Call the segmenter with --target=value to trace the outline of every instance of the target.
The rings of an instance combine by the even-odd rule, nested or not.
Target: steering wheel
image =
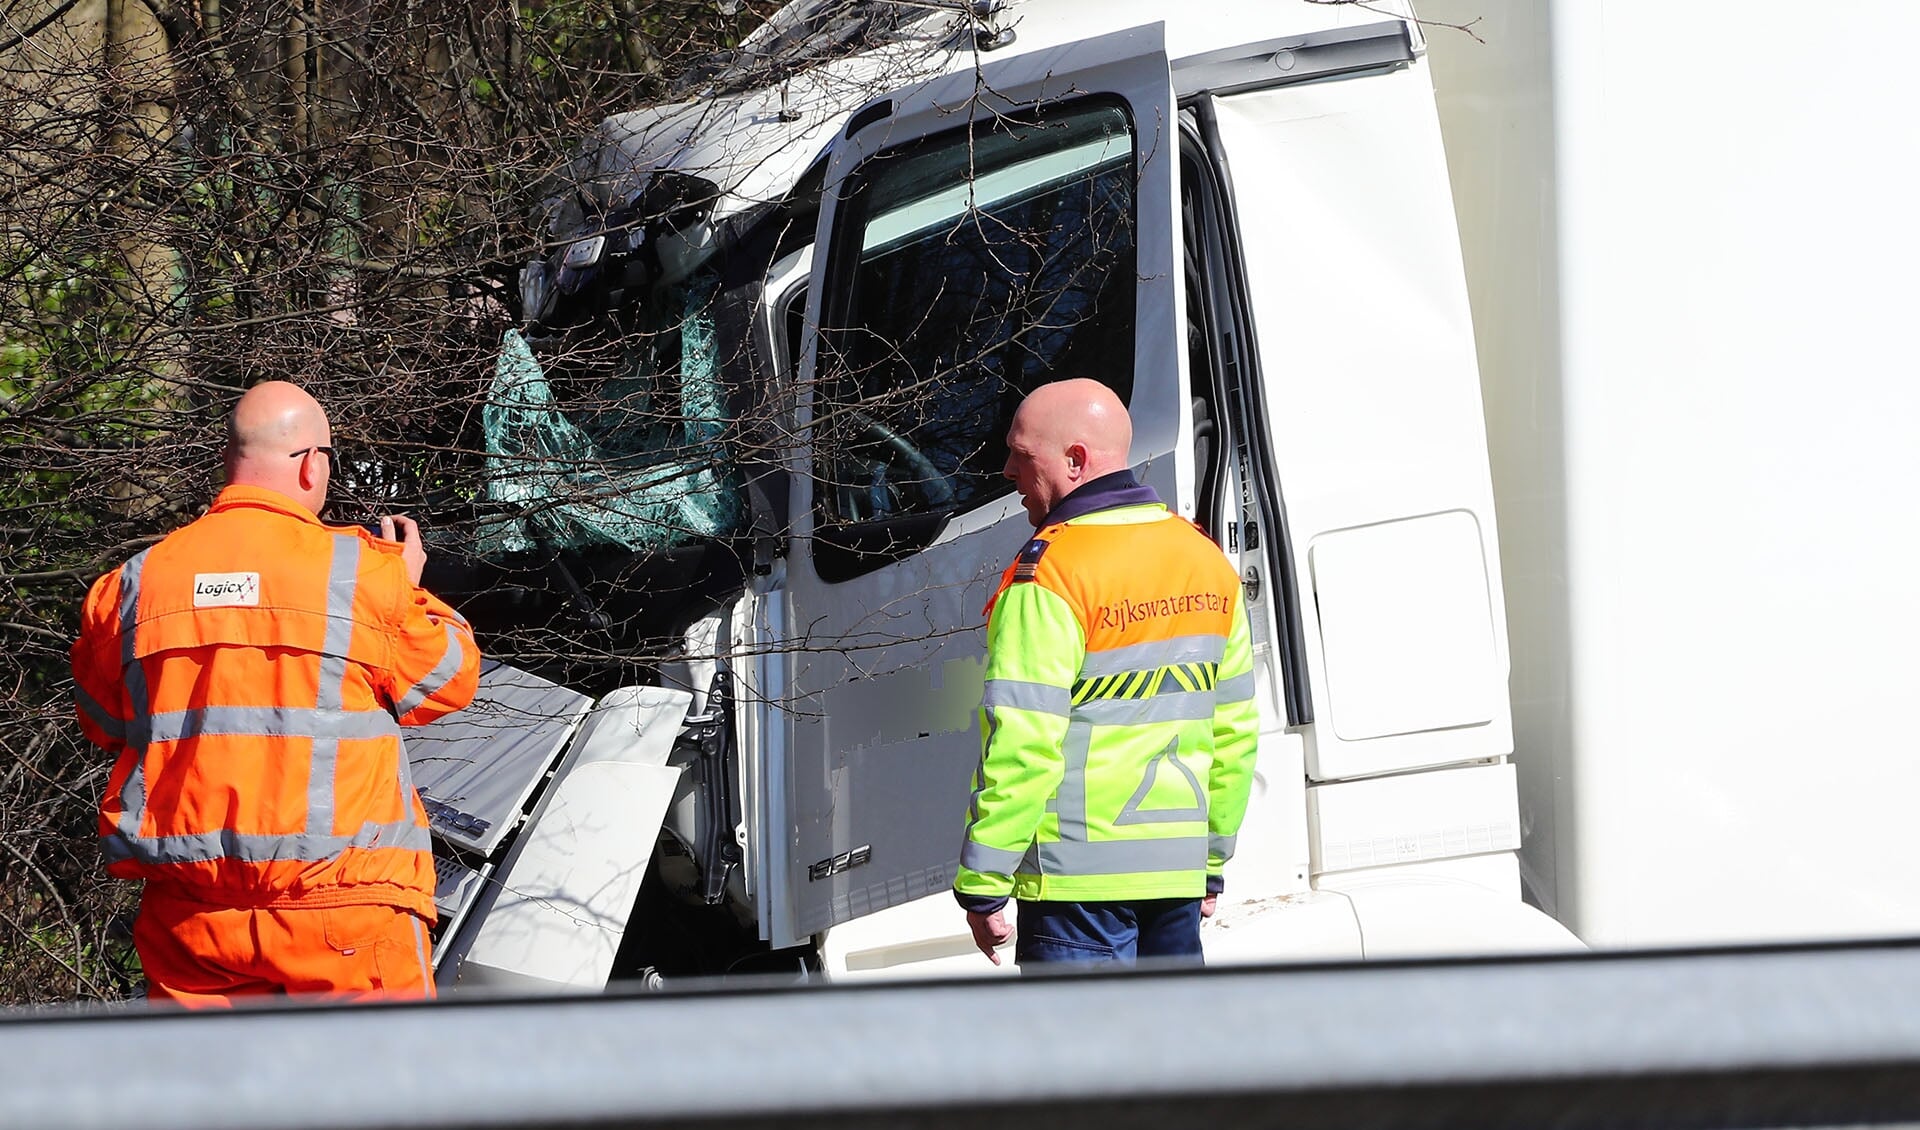
[[[865,412],[855,409],[850,411],[853,421],[858,425],[860,437],[890,452],[912,475],[901,484],[917,487],[930,509],[939,509],[951,504],[957,499],[957,488],[951,476],[941,470],[913,443],[893,429]]]

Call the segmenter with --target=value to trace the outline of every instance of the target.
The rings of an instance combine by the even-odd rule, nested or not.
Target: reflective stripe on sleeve
[[[124,741],[127,735],[126,723],[112,715],[83,688],[76,684],[74,690],[76,704],[102,731],[114,738]]]
[[[1006,679],[994,679],[986,682],[981,703],[986,707],[1008,707],[1067,717],[1071,710],[1070,693],[1067,688],[1036,682]]]
[[[1209,850],[1211,854],[1217,855],[1223,859],[1231,858],[1237,846],[1237,835],[1230,835],[1224,836],[1214,835],[1209,837]]]
[[[465,643],[459,628],[450,623],[444,625],[447,645],[442,657],[432,670],[401,696],[395,707],[395,716],[403,717],[419,706],[453,679],[459,672],[465,659]]]
[[[996,711],[990,706],[985,706],[982,711],[983,717],[983,738],[981,755],[977,763],[974,778],[975,786],[969,798],[967,835],[971,836],[972,828],[981,819],[980,805],[980,795],[986,786],[985,760],[999,727]]]
[[[122,674],[129,698],[131,716],[125,727],[126,754],[131,760],[130,770],[123,784],[120,797],[122,809],[117,834],[122,837],[138,836],[143,820],[146,797],[144,782],[144,759],[149,741],[150,711],[149,694],[144,669],[136,656],[137,611],[141,576],[149,549],[141,552],[124,564],[121,571],[120,616]]]
[[[1221,704],[1249,701],[1255,697],[1256,687],[1254,671],[1248,671],[1220,681],[1214,691]]]
[[[1025,854],[1026,849],[1008,850],[983,845],[969,839],[963,843],[959,864],[966,869],[987,874],[1013,874]]]

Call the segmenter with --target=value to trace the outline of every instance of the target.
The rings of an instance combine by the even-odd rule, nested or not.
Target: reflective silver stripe
[[[1195,691],[1156,695],[1145,698],[1108,698],[1089,701],[1074,706],[1072,718],[1074,722],[1092,725],[1132,725],[1161,722],[1211,719],[1215,711],[1216,691]]]
[[[363,740],[397,735],[400,727],[385,710],[353,711],[334,709],[250,706],[230,706],[164,713],[151,717],[150,742],[172,742],[200,736],[249,736]]]
[[[1207,634],[1177,637],[1104,651],[1091,651],[1086,654],[1080,675],[1083,679],[1143,669],[1154,669],[1178,663],[1218,663],[1225,656],[1226,638],[1219,635]]]
[[[1019,865],[1027,849],[1009,850],[990,847],[969,839],[964,842],[960,856],[960,865],[969,870],[982,873],[1011,875]]]
[[[99,728],[111,737],[124,741],[127,733],[126,724],[120,719],[112,715],[83,688],[76,684],[74,691],[76,704]]]
[[[399,787],[401,796],[403,815],[409,821],[414,820],[420,815],[416,789],[411,773],[411,766],[404,739],[395,736],[398,743],[397,758]]]
[[[1232,858],[1237,845],[1237,835],[1214,835],[1209,837],[1209,850],[1211,854],[1220,856],[1223,860]]]
[[[983,707],[984,721],[983,725],[984,737],[980,759],[976,769],[975,780],[976,784],[969,801],[969,817],[966,833],[969,838],[974,826],[981,817],[980,804],[980,794],[986,787],[985,761],[999,727],[996,711],[991,705]]]
[[[319,666],[316,711],[339,712],[343,705],[355,624],[354,609],[362,544],[358,535],[336,534],[333,538],[326,602],[327,623]],[[338,737],[315,735],[312,744],[307,795],[307,835],[321,837],[330,837],[334,826],[338,762]]]
[[[1220,704],[1236,703],[1250,700],[1255,697],[1256,685],[1254,672],[1249,671],[1239,675],[1221,680],[1215,688],[1215,693]]]
[[[983,706],[1003,706],[1067,717],[1071,711],[1070,693],[1067,688],[1036,682],[995,678],[986,682],[983,694]]]
[[[141,576],[149,549],[141,552],[124,564],[121,571],[120,616],[122,675],[127,690],[131,716],[126,726],[126,743],[131,762],[130,772],[123,784],[120,797],[122,809],[117,835],[122,838],[138,836],[143,821],[146,798],[144,783],[144,760],[149,742],[151,704],[143,667],[136,656],[137,611]]]
[[[1086,836],[1087,791],[1086,776],[1092,735],[1089,725],[1070,723],[1062,744],[1064,771],[1055,795],[1055,807],[1060,837],[1064,840],[1084,840]]]
[[[1041,874],[1037,843],[1028,846],[1020,861],[1016,874],[1036,875]]]
[[[1115,826],[1128,826],[1150,824],[1188,822],[1206,819],[1207,814],[1205,794],[1197,778],[1178,756],[1179,740],[1177,736],[1159,753],[1149,760],[1138,787],[1113,821]],[[1188,808],[1143,810],[1139,807],[1147,798],[1157,780],[1161,764],[1170,764],[1179,771],[1191,788],[1194,804]]]
[[[1105,841],[1091,843],[1066,841],[1038,844],[1039,858],[1044,873],[1059,876],[1078,876],[1189,871],[1197,875],[1205,870],[1206,838],[1187,837]]]
[[[338,766],[339,739],[334,737],[317,737],[312,740],[307,791],[307,814],[306,831],[309,836],[327,836],[333,833]]]
[[[326,658],[338,662],[330,666],[323,661],[318,706],[338,706],[343,692],[347,657],[350,653],[354,624],[354,610],[362,545],[356,535],[339,534],[334,536],[329,570],[326,612],[329,619],[323,645]],[[330,672],[335,677],[330,680],[326,677]]]
[[[416,948],[416,958],[419,963],[426,984],[431,988],[433,981],[433,972],[427,953],[424,925],[418,916],[410,915]]]
[[[319,862],[333,860],[349,849],[427,851],[431,848],[428,831],[409,821],[383,825],[366,824],[355,836],[319,836],[303,833],[275,834],[243,834],[224,829],[210,832],[157,837],[124,836],[120,845],[107,844],[109,858],[131,858],[148,865],[188,864],[228,860],[251,863],[284,861]]]
[[[402,696],[395,707],[395,716],[403,717],[419,706],[457,675],[465,659],[465,645],[459,628],[450,623],[444,625],[447,645],[442,658],[433,669]]]

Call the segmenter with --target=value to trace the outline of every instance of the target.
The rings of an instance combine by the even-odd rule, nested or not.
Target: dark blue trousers
[[[1130,965],[1138,958],[1180,958],[1201,963],[1200,898],[1093,902],[1019,901],[1014,961],[1020,965],[1057,962],[1117,962]]]

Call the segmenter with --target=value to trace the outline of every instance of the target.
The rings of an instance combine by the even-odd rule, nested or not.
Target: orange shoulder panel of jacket
[[[331,534],[309,515],[304,519],[277,505],[242,506],[230,504],[229,497],[244,488],[228,488],[208,514],[164,539],[150,551],[140,579],[139,627],[134,653],[141,656],[218,644],[296,647],[310,652],[323,649],[327,632],[329,579],[332,557]]]
[[[1076,525],[1060,538],[1056,551],[1041,562],[1037,580],[1062,595],[1081,618],[1090,652],[1184,636],[1229,633],[1239,582],[1224,554],[1189,522],[1181,519],[1145,523]]]
[[[1021,548],[1003,572],[998,585],[982,610],[982,617],[989,617],[1001,594],[1012,584],[1030,582],[1036,580],[1038,564],[1050,546],[1052,537],[1067,527],[1056,524],[1038,530]]]

